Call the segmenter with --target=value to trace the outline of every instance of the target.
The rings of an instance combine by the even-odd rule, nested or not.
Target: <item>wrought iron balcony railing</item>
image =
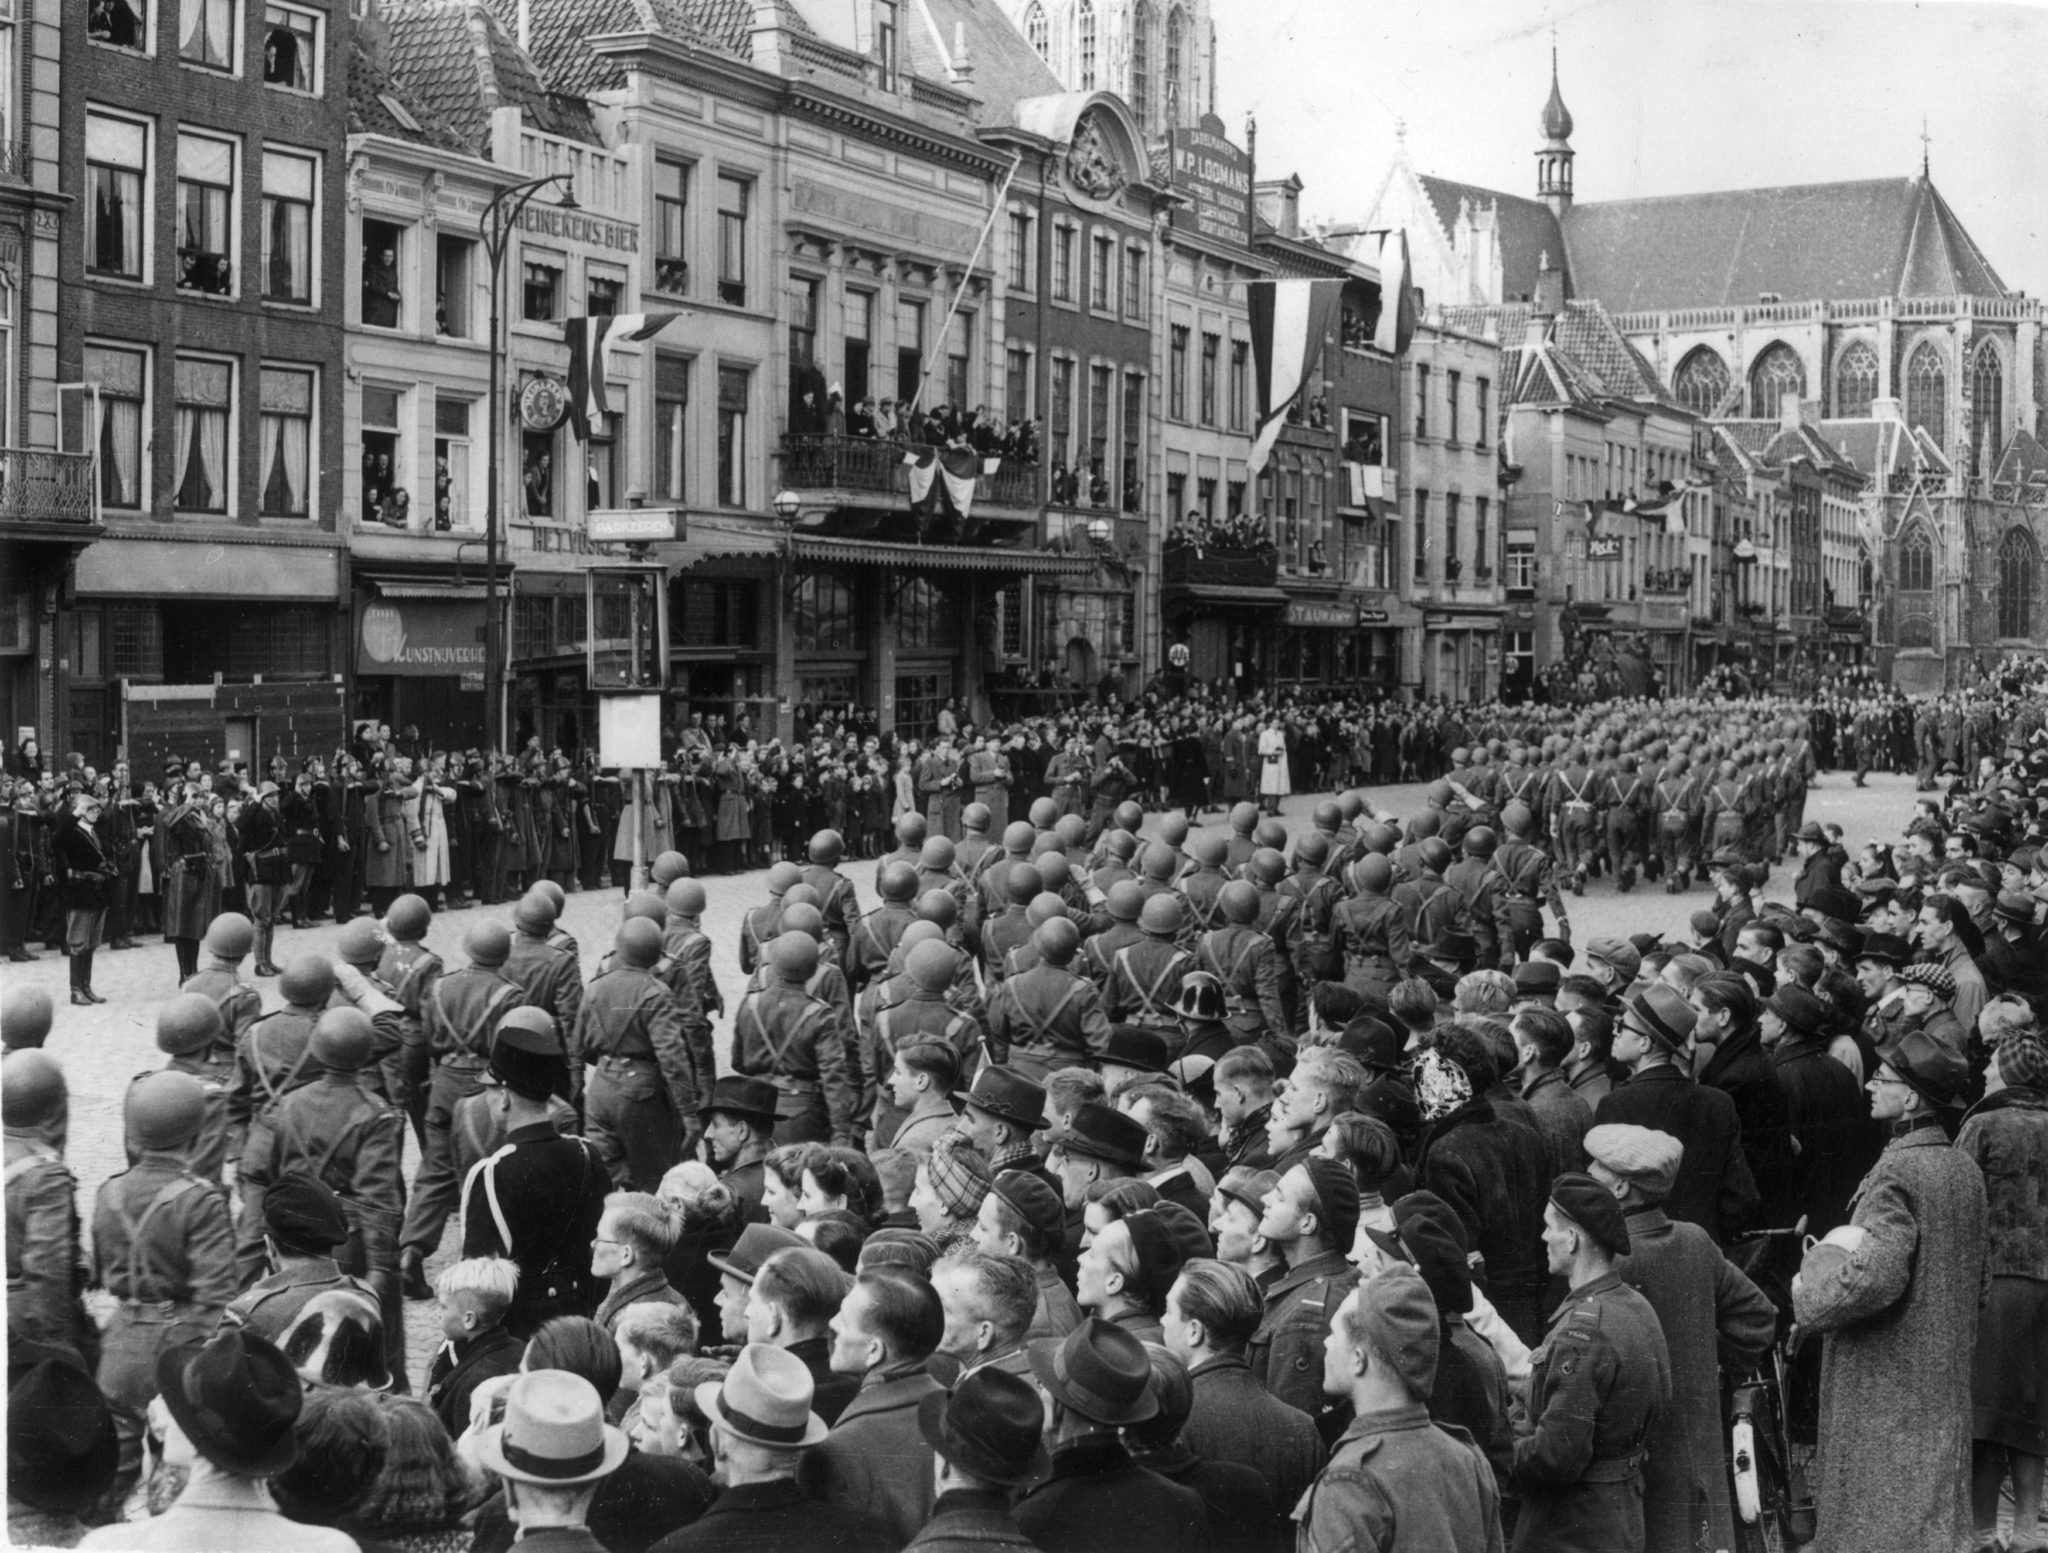
[[[782,440],[783,484],[795,490],[837,490],[906,496],[910,488],[906,457],[924,452],[924,446],[840,435],[788,434]],[[994,472],[977,475],[975,499],[1009,507],[1032,507],[1039,504],[1039,466],[1005,459]]]

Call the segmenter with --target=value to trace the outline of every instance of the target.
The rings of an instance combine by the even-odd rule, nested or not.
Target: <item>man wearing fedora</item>
[[[290,1521],[278,1511],[267,1482],[299,1459],[296,1425],[304,1399],[300,1376],[274,1344],[250,1331],[229,1328],[204,1345],[170,1346],[155,1357],[153,1382],[162,1402],[163,1458],[166,1467],[188,1472],[185,1488],[167,1511],[145,1522],[115,1522],[90,1533],[77,1546],[158,1553],[204,1553],[246,1549],[253,1553],[288,1547],[302,1553],[355,1553],[357,1542],[339,1531]]]
[[[993,1174],[1014,1170],[1032,1173],[1056,1188],[1058,1183],[1045,1168],[1042,1154],[1032,1146],[1034,1137],[1045,1128],[1047,1093],[1042,1086],[1007,1067],[989,1064],[982,1067],[969,1090],[956,1091],[953,1097],[959,1116],[958,1126],[986,1159]]]
[[[1044,1413],[1040,1395],[1027,1380],[999,1370],[983,1370],[964,1378],[950,1394],[936,1390],[918,1403],[918,1431],[933,1453],[936,1497],[924,1527],[909,1543],[904,1553],[1035,1553],[1036,1545],[1027,1537],[1011,1509],[1011,1494],[1026,1483],[1044,1478],[1050,1467],[1043,1441]]]
[[[507,1512],[517,1528],[517,1546],[532,1553],[605,1553],[605,1546],[586,1526],[597,1488],[624,1463],[630,1446],[622,1430],[604,1421],[604,1408],[596,1388],[584,1377],[561,1370],[538,1370],[518,1376],[507,1389],[503,1421],[484,1430],[475,1450],[479,1463],[502,1482]]]
[[[790,1553],[829,1550],[833,1553],[884,1553],[899,1546],[881,1524],[863,1513],[814,1498],[798,1480],[805,1453],[825,1441],[829,1427],[812,1409],[813,1379],[803,1363],[783,1349],[753,1342],[744,1347],[723,1380],[700,1383],[691,1400],[709,1422],[712,1456],[722,1493],[701,1518],[655,1543],[651,1553]]]
[[[68,1348],[19,1339],[10,1344],[7,1419],[8,1541],[15,1546],[75,1546],[89,1530],[80,1517],[101,1501],[114,1481],[119,1446],[107,1400]]]
[[[706,1162],[719,1172],[721,1181],[739,1203],[741,1223],[764,1223],[765,1161],[773,1149],[772,1135],[776,1118],[776,1090],[768,1080],[733,1075],[718,1079],[703,1110],[704,1126],[703,1143]]]
[[[560,1134],[549,1103],[567,1084],[566,1058],[553,1019],[542,1010],[523,1006],[509,1011],[499,1023],[483,1083],[494,1092],[505,1129],[505,1145],[472,1168],[462,1186],[463,1258],[505,1257],[518,1264],[521,1277],[504,1325],[522,1341],[553,1315],[594,1313],[604,1293],[603,1282],[592,1271],[589,1253],[612,1183],[601,1156],[585,1139]]]
[[[1630,1069],[1630,1076],[1603,1098],[1595,1111],[1595,1125],[1624,1122],[1675,1136],[1684,1148],[1683,1163],[1664,1207],[1671,1218],[1701,1225],[1719,1245],[1749,1224],[1757,1212],[1760,1196],[1741,1147],[1739,1120],[1732,1099],[1722,1091],[1697,1083],[1690,1075],[1696,1012],[1677,991],[1657,982],[1624,999],[1611,1050],[1612,1058]]]
[[[1047,1436],[1051,1452],[1051,1475],[1016,1503],[1017,1522],[1036,1546],[1061,1553],[1192,1553],[1207,1545],[1209,1526],[1201,1495],[1137,1466],[1121,1438],[1121,1429],[1152,1417],[1158,1409],[1150,1388],[1151,1366],[1141,1340],[1121,1328],[1092,1317],[1064,1339],[1035,1341],[1029,1348],[1032,1371],[1051,1404]]]
[[[1808,821],[1798,829],[1795,838],[1801,859],[1801,867],[1793,887],[1793,901],[1802,910],[1809,905],[1817,890],[1840,887],[1842,865],[1845,860],[1818,823]]]

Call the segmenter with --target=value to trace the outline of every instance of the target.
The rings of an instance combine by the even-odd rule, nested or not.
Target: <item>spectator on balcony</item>
[[[1111,489],[1101,460],[1096,460],[1092,467],[1089,488],[1089,498],[1091,506],[1104,507],[1110,503]]]
[[[827,435],[835,437],[847,436],[847,418],[844,406],[843,389],[836,383],[828,393],[824,413],[824,430]]]
[[[872,439],[876,436],[875,405],[872,396],[866,396],[856,403],[848,417],[848,435],[860,439]]]
[[[895,401],[884,397],[875,413],[874,420],[874,433],[881,441],[898,441],[898,419]]]
[[[1311,544],[1307,570],[1313,575],[1326,575],[1330,570],[1323,542],[1318,540]]]

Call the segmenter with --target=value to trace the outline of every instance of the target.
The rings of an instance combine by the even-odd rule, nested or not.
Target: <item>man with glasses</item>
[[[1750,1224],[1759,1206],[1758,1188],[1741,1149],[1740,1125],[1732,1099],[1720,1090],[1698,1084],[1692,1077],[1696,1012],[1676,990],[1656,983],[1624,1000],[1610,1055],[1630,1070],[1629,1076],[1598,1104],[1594,1124],[1628,1123],[1671,1134],[1684,1146],[1684,1160],[1665,1207],[1671,1218],[1699,1224],[1719,1243]]]

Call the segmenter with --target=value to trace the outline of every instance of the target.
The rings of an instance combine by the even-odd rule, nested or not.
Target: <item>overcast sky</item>
[[[1556,25],[1563,94],[1575,120],[1576,194],[1582,201],[1915,174],[1925,115],[1934,181],[2009,286],[2048,296],[2048,1],[1989,5],[1955,0],[1299,0],[1212,0],[1220,53],[1219,108],[1235,139],[1256,112],[1260,177],[1298,172],[1308,215],[1359,219],[1390,158],[1397,120],[1405,120],[1411,157],[1418,170],[1533,196],[1538,117],[1548,92],[1550,27]]]

